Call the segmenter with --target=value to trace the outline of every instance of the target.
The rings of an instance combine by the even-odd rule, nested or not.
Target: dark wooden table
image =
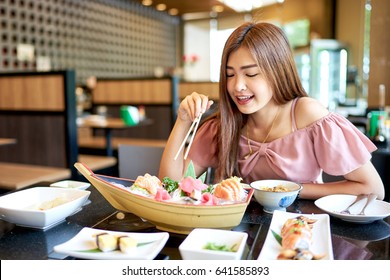
[[[0,138],[0,146],[7,145],[16,144],[17,140],[16,142],[16,139],[10,138]]]

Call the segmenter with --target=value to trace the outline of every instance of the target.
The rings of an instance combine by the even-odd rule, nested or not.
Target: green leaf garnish
[[[195,179],[200,179],[202,183],[204,183],[206,179],[207,173],[207,171],[202,174],[202,175],[197,178],[196,176],[195,169],[194,165],[192,161],[191,160],[184,174],[184,178],[189,177],[191,177]]]
[[[200,176],[197,178],[200,179],[202,183],[204,183],[206,179],[207,173],[208,172],[205,172]]]
[[[202,194],[205,193],[213,193],[214,189],[214,186],[212,185],[208,185],[208,187],[203,190],[202,189]]]
[[[271,229],[271,231],[277,242],[281,245],[282,245],[282,237],[274,231]]]
[[[168,193],[171,193],[177,189],[178,189],[179,185],[180,184],[176,181],[168,177],[164,177],[162,181],[163,184],[165,189],[166,189]]]
[[[194,166],[192,161],[191,160],[185,172],[184,177],[184,178],[188,177],[192,177],[192,178],[196,179],[196,175]]]
[[[75,252],[90,253],[101,253],[102,251],[100,249],[96,248],[92,249],[86,250],[74,250]]]
[[[147,245],[152,243],[156,241],[148,241],[150,242],[137,243],[137,247],[139,247]]]

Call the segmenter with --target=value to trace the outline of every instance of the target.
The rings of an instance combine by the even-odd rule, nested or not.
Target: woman
[[[332,194],[349,194],[376,193],[379,200],[384,198],[384,187],[379,175],[370,160],[371,154],[376,148],[371,141],[343,117],[330,112],[314,99],[308,97],[299,80],[292,52],[287,39],[281,29],[269,23],[245,23],[236,29],[227,40],[222,57],[220,77],[219,111],[207,119],[198,130],[187,159],[185,161],[182,153],[174,160],[177,151],[193,121],[200,114],[209,110],[213,102],[204,95],[193,93],[185,98],[179,106],[178,117],[170,136],[161,161],[159,177],[167,176],[179,180],[191,159],[199,176],[209,167],[215,168],[215,182],[234,175],[242,178],[246,184],[261,179],[283,179],[302,183],[303,189],[300,194],[300,198],[313,199]],[[321,179],[322,171],[332,175],[343,175],[346,180],[330,183],[323,183]]]

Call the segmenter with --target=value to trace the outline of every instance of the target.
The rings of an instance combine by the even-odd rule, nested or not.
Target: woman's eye
[[[258,73],[253,73],[255,74],[245,74],[249,77],[254,77],[258,75]]]
[[[233,77],[234,75],[235,74],[228,73],[227,72],[226,77],[230,78],[228,77]]]

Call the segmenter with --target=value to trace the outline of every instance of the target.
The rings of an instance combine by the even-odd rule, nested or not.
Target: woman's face
[[[273,93],[266,80],[260,73],[260,70],[248,49],[241,47],[230,54],[227,64],[226,74],[227,88],[230,96],[240,111],[245,114],[251,114],[257,112],[267,105],[270,100],[272,99]]]

